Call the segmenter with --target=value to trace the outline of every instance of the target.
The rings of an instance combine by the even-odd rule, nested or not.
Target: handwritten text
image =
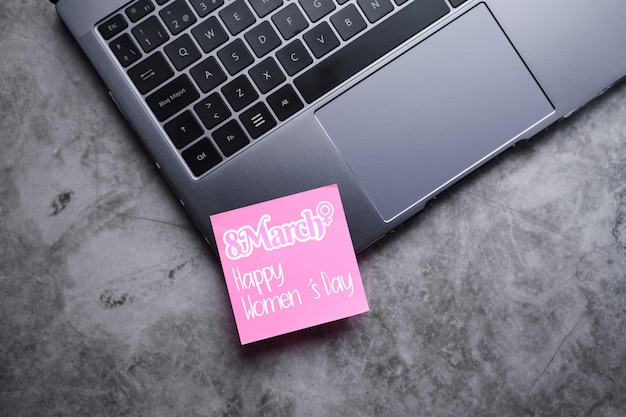
[[[320,241],[325,237],[327,228],[331,225],[334,212],[334,206],[329,201],[322,201],[317,205],[315,213],[309,209],[302,210],[298,219],[283,224],[275,225],[270,224],[271,218],[269,214],[262,215],[255,228],[247,225],[237,229],[230,229],[223,234],[223,241],[225,245],[224,252],[229,259],[234,260],[250,256],[256,248],[263,248],[266,252],[313,240]]]

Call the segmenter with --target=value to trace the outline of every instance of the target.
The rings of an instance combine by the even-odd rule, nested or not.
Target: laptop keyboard
[[[226,160],[407,40],[443,17],[466,0],[284,0],[138,0],[107,18],[97,29],[135,86],[194,175],[199,177]]]

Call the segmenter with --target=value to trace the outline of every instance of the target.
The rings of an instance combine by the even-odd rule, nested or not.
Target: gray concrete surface
[[[2,0],[0,12],[0,416],[9,416],[608,416],[626,416],[626,84],[621,84],[568,120],[502,156],[444,194],[397,233],[358,256],[371,309],[368,314],[247,347],[240,347],[219,265],[109,99],[100,81],[56,16],[52,6],[45,0]]]

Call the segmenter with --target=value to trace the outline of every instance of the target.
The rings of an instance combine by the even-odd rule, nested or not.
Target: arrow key
[[[195,118],[191,111],[186,111],[171,121],[167,123],[164,127],[168,135],[176,147],[180,149],[184,147],[202,135],[204,131]]]

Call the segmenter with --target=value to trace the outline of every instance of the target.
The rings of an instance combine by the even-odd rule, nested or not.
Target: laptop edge
[[[347,83],[326,94],[308,109],[243,152],[200,179],[192,178],[144,103],[144,99],[130,84],[125,73],[95,30],[96,25],[109,15],[130,2],[126,0],[97,1],[93,0],[58,0],[57,11],[104,81],[113,99],[208,242],[215,248],[209,216],[216,213],[334,183],[339,185],[355,249],[361,251],[422,209],[428,201],[446,188],[519,140],[528,139],[551,124],[568,115],[626,75],[626,29],[621,17],[626,16],[626,3],[619,0],[600,0],[596,2],[556,0],[548,3],[538,0],[516,1],[510,0],[468,1],[449,15],[358,74]],[[441,29],[478,7],[486,7],[502,29],[550,104],[552,110],[544,117],[539,117],[518,136],[503,139],[501,146],[479,158],[475,163],[451,177],[440,186],[415,199],[396,215],[382,216],[354,170],[320,123],[318,116],[324,107],[395,59],[436,34]]]

